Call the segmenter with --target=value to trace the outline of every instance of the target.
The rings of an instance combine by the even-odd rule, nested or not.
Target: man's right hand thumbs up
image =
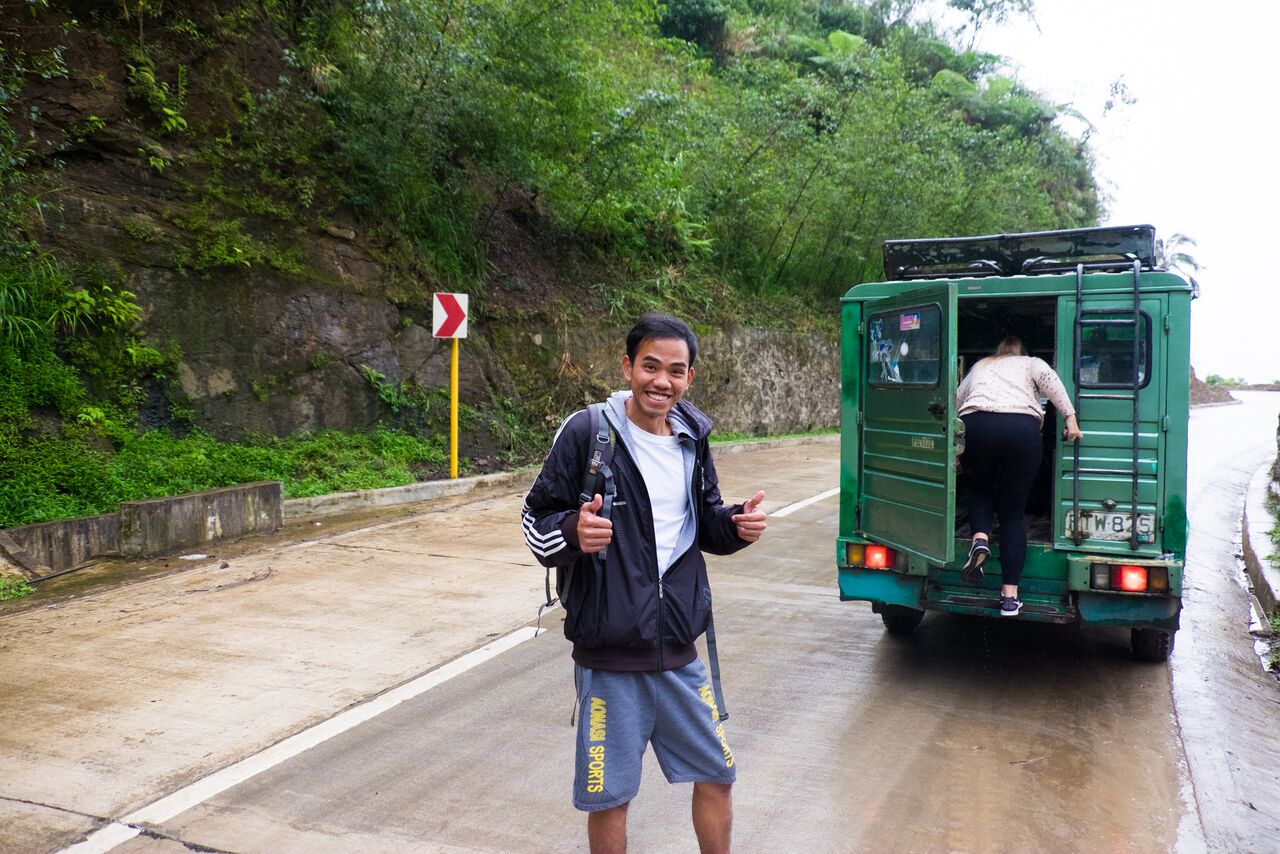
[[[580,508],[576,529],[581,550],[586,553],[597,553],[605,549],[612,539],[612,524],[610,520],[597,515],[603,503],[601,494],[596,494],[591,501],[584,503]]]

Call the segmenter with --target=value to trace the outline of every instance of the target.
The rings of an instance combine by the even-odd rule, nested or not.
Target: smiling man
[[[523,525],[528,546],[544,566],[558,568],[558,591],[565,609],[565,635],[573,643],[578,709],[577,753],[573,803],[588,814],[588,835],[592,854],[625,853],[627,807],[639,790],[642,757],[650,744],[669,783],[693,782],[692,809],[694,828],[702,854],[729,852],[732,821],[731,787],[737,770],[725,731],[713,651],[710,682],[694,644],[711,624],[711,596],[703,553],[730,554],[761,538],[767,524],[762,491],[741,505],[724,506],[708,444],[711,421],[683,397],[693,382],[698,343],[689,326],[674,317],[650,313],[631,328],[620,365],[630,389],[612,394],[597,418],[585,409],[566,419],[524,504]]]

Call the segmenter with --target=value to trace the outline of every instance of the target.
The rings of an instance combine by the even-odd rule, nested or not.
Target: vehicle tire
[[[1134,656],[1141,660],[1151,662],[1162,662],[1167,661],[1174,644],[1174,636],[1172,632],[1147,628],[1131,628],[1131,646]]]
[[[885,627],[890,634],[899,635],[909,635],[914,631],[923,619],[924,612],[920,610],[898,606],[886,606],[881,615]]]

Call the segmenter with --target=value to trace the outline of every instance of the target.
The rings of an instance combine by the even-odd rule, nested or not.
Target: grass
[[[1271,650],[1268,661],[1268,667],[1275,672],[1280,673],[1280,614],[1276,614],[1269,617],[1270,628],[1272,633]]]
[[[713,445],[747,442],[758,442],[783,439],[804,438],[838,434],[838,428],[825,428],[811,431],[768,435],[760,435],[738,432],[716,432],[711,435],[709,442]]]
[[[261,480],[282,480],[286,497],[308,497],[327,493],[403,485],[444,475],[447,465],[447,452],[440,438],[426,439],[390,428],[355,434],[327,431],[286,438],[250,437],[238,443],[225,443],[196,430],[182,438],[164,430],[111,435],[109,443],[98,432],[89,429],[21,442],[0,464],[0,528],[114,511],[121,501],[176,495]]]
[[[330,493],[398,486],[447,476],[448,459],[447,439],[443,436],[423,437],[387,427],[364,433],[326,431],[285,438],[250,436],[239,442],[224,442],[197,430],[180,437],[167,430],[130,431],[90,425],[66,430],[60,435],[34,438],[10,444],[0,462],[0,528],[115,511],[120,502],[175,495],[264,480],[282,481],[286,498],[310,497]],[[713,435],[714,444],[831,435],[832,430],[765,436],[734,432]]]
[[[1280,614],[1275,614],[1268,618],[1269,623],[1272,634],[1271,649],[1268,659],[1268,668],[1274,672],[1280,673]],[[1269,493],[1267,497],[1267,507],[1274,517],[1280,517],[1280,503]],[[1269,535],[1273,545],[1280,546],[1280,520],[1270,531]],[[1266,559],[1273,562],[1280,562],[1280,548],[1270,555]]]
[[[14,581],[0,579],[0,601],[5,601],[24,597],[35,592],[35,588],[30,585],[27,581],[21,579]]]

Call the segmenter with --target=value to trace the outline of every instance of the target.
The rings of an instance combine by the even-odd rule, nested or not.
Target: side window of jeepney
[[[1133,349],[1135,327],[1131,324],[1113,323],[1104,325],[1084,325],[1081,329],[1081,340],[1079,362],[1079,385],[1083,388],[1132,388],[1135,375]],[[1151,319],[1144,311],[1137,328],[1138,338],[1138,359],[1136,374],[1138,386],[1143,388],[1151,381],[1148,364],[1151,347]],[[1118,310],[1112,315],[1091,315],[1090,320],[1124,321],[1132,318],[1132,311]]]
[[[937,305],[926,305],[871,315],[868,325],[868,382],[878,386],[901,385],[938,385],[941,371],[941,311]]]

